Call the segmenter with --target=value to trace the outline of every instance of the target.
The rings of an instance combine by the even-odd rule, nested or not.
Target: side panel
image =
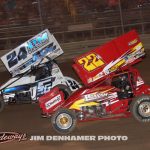
[[[64,104],[64,100],[62,91],[59,91],[59,87],[58,89],[57,87],[53,89],[49,92],[39,98],[39,103],[40,107],[44,113],[51,113],[58,109],[63,102]]]

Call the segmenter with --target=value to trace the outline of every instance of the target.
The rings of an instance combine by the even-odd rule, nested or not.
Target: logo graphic
[[[138,41],[138,39],[135,39],[131,41],[127,44],[130,46],[131,46],[137,43]]]
[[[3,143],[5,143],[16,140],[20,142],[20,141],[24,141],[27,140],[26,134],[22,134],[15,132],[0,132],[0,144]]]
[[[61,95],[58,95],[56,96],[47,102],[46,101],[45,106],[47,110],[51,108],[60,102],[61,102]]]

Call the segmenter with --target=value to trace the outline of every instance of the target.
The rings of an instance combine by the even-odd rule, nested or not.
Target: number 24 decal
[[[20,62],[23,58],[23,60],[27,58],[27,52],[25,48],[26,47],[21,47],[19,50],[19,52],[17,56],[16,51],[14,51],[11,53],[7,55],[7,59],[9,68],[10,68],[16,65],[16,63],[17,65],[19,60]]]
[[[104,62],[100,57],[93,53],[90,54],[78,60],[78,62],[81,66],[82,64],[85,70],[86,69],[88,71],[92,71],[99,67],[100,67],[105,64],[104,63]]]

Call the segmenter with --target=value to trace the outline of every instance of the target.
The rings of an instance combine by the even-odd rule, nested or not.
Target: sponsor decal
[[[106,90],[105,93],[97,93],[99,92],[92,93],[85,95],[85,101],[88,101],[86,102],[91,101],[98,100],[99,101],[107,98],[108,99],[113,99],[117,98],[117,93],[116,92],[112,93],[106,93]],[[101,90],[103,90],[102,88]]]
[[[23,141],[27,140],[26,134],[23,134],[15,132],[0,132],[0,143],[4,143],[17,140],[17,141],[21,142],[19,141]]]
[[[139,43],[134,47],[130,50],[132,50],[132,52],[139,51],[143,48],[143,45],[141,42]],[[143,49],[143,50],[144,50],[145,49]]]
[[[141,77],[138,77],[137,80],[137,84],[136,82],[137,86],[139,86],[144,84],[144,82]]]
[[[60,102],[61,102],[61,95],[60,94],[56,96],[45,103],[45,106],[47,110],[51,108]]]
[[[93,82],[105,76],[105,71],[104,73],[103,71],[99,73],[95,76],[91,78],[90,78],[87,80],[89,84],[90,83]]]
[[[120,67],[125,64],[126,60],[124,59],[121,60],[114,65],[110,68],[109,67],[109,72],[114,72],[115,71]]]
[[[85,101],[88,101],[99,100],[108,96],[108,93],[93,93],[85,95]]]
[[[27,42],[27,49],[29,54],[33,53],[33,52],[44,45],[48,43],[49,39],[48,33],[46,31],[40,34],[28,41]]]
[[[130,46],[131,46],[138,42],[138,39],[135,39],[131,41],[127,44]]]

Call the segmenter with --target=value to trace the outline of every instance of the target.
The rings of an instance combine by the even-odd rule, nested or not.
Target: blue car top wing
[[[40,62],[44,60],[44,63],[48,61],[50,59],[46,59],[44,58],[49,58],[52,60],[61,55],[63,52],[59,44],[53,35],[46,29],[22,44],[1,57],[1,59],[7,69],[12,75],[13,76],[24,73],[29,70],[30,70],[31,66],[35,66],[39,64]]]

